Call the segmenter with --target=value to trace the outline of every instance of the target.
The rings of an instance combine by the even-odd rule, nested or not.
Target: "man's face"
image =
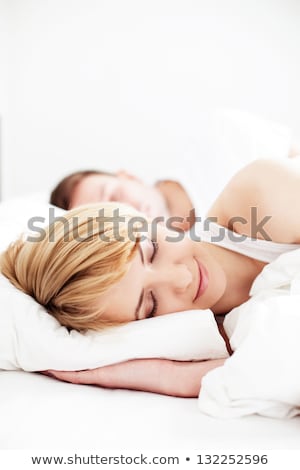
[[[152,218],[159,216],[167,217],[168,212],[165,200],[159,190],[153,186],[147,185],[137,178],[122,172],[115,175],[94,174],[84,177],[75,188],[71,196],[69,209],[85,204],[91,203],[112,201],[125,203],[130,205]]]

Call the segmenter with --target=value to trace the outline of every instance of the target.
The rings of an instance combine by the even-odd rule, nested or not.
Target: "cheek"
[[[158,310],[155,316],[160,316],[173,313],[180,312],[194,308],[195,308],[176,298],[177,297],[166,292],[164,295],[160,296]]]
[[[128,202],[134,202],[138,201],[144,197],[144,194],[142,190],[139,186],[134,184],[135,183],[130,183],[123,187],[123,190],[124,198],[126,198]]]

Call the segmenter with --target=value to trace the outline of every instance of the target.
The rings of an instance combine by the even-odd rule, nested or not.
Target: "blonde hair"
[[[105,305],[100,305],[100,296],[125,275],[139,242],[138,234],[128,233],[128,222],[131,217],[138,215],[135,211],[127,206],[114,203],[105,204],[94,204],[69,211],[64,214],[64,223],[56,221],[46,229],[41,240],[35,237],[24,241],[24,237],[11,244],[5,252],[0,256],[0,269],[13,285],[25,293],[30,295],[43,306],[63,325],[79,330],[88,329],[97,329],[116,324],[114,321],[104,321],[100,316],[105,310]],[[120,222],[117,227],[119,237],[116,237],[113,221],[114,209],[119,209],[119,215],[124,217],[125,222]]]

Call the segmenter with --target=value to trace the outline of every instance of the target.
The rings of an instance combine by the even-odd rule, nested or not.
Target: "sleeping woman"
[[[9,247],[1,256],[1,271],[17,288],[30,295],[46,308],[62,325],[79,330],[91,329],[98,330],[114,325],[187,310],[211,309],[220,325],[220,332],[227,340],[221,321],[227,313],[248,300],[252,283],[266,265],[283,253],[300,247],[300,219],[296,213],[300,194],[300,162],[296,159],[286,161],[258,160],[243,168],[230,180],[205,217],[212,223],[196,224],[200,229],[189,234],[168,229],[165,225],[142,224],[134,210],[116,203],[108,203],[85,206],[66,212],[65,223],[56,223],[48,228],[45,237],[27,240],[20,239]],[[198,397],[202,377],[210,370],[223,365],[225,358],[196,362],[182,362],[150,358],[129,361],[92,370],[73,372],[50,371],[56,378],[75,383],[94,384],[105,387],[134,389],[184,397]],[[117,230],[114,218],[119,208]]]

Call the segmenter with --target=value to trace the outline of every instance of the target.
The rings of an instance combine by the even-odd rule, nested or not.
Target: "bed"
[[[103,389],[93,386],[75,385],[58,381],[38,373],[19,371],[0,371],[0,449],[100,449],[155,449],[159,450],[174,449],[254,449],[299,449],[300,417],[289,419],[275,419],[254,415],[237,419],[217,419],[200,412],[196,399],[177,398],[142,392]],[[0,215],[8,211],[19,218],[20,214],[20,199],[0,205]],[[11,241],[11,232],[7,230],[1,218],[1,241],[4,245]],[[28,197],[27,202],[30,206],[33,200],[46,198],[43,194]],[[17,227],[12,227],[14,234]]]
[[[0,371],[0,414],[1,418],[0,437],[0,449],[61,449],[72,448],[89,449],[93,448],[112,449],[183,449],[208,448],[219,449],[299,449],[300,417],[289,419],[273,419],[254,415],[237,419],[217,419],[200,412],[196,399],[187,399],[163,396],[156,394],[123,390],[112,390],[91,386],[75,385],[61,382],[40,374],[21,371]],[[3,216],[8,213],[13,214],[20,208],[20,199],[1,205],[2,225],[2,243],[7,243],[11,238],[11,233],[3,222]],[[23,199],[22,216],[26,218],[26,205]],[[31,208],[32,200],[28,197],[27,206]],[[17,227],[11,226],[14,233]],[[20,217],[19,211],[18,226]]]
[[[169,397],[150,393],[121,390],[111,390],[90,386],[68,384],[34,373],[8,371],[0,373],[0,410],[1,420],[0,441],[2,449],[100,449],[175,449],[284,449],[299,449],[300,418],[278,420],[256,416],[230,420],[221,420],[212,418],[200,412],[197,406],[197,399],[188,399]]]

